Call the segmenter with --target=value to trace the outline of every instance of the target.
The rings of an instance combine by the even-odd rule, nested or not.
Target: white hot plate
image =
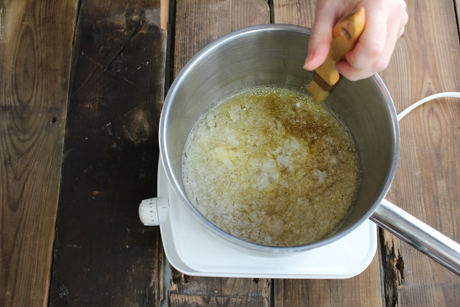
[[[358,275],[367,268],[373,259],[377,248],[377,226],[372,222],[368,220],[348,235],[330,244],[316,249],[283,256],[268,256],[250,255],[251,251],[244,252],[238,247],[211,233],[194,218],[181,203],[169,185],[162,163],[160,161],[158,176],[158,198],[144,200],[139,209],[141,219],[145,225],[159,225],[166,257],[172,266],[182,273],[193,276],[255,278],[278,278],[323,279],[344,279]]]

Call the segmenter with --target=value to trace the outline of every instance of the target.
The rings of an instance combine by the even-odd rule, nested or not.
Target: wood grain
[[[343,280],[277,280],[274,285],[275,301],[275,306],[377,306],[382,304],[382,284],[380,276],[379,259],[379,254],[377,253],[371,265],[362,273],[354,278]],[[314,19],[315,7],[315,1],[279,0],[273,0],[274,20],[277,23],[289,23],[312,28]]]
[[[311,28],[315,17],[316,1],[302,0],[273,0],[273,9],[274,23],[281,23],[294,24],[303,26]]]
[[[382,294],[379,281],[379,257],[377,256],[366,270],[359,275],[350,279],[338,280],[275,280],[274,287],[274,306],[278,307],[301,306],[323,306],[327,307],[340,306],[381,306],[382,302]]]
[[[174,76],[176,76],[193,55],[211,42],[224,35],[242,28],[260,24],[265,24],[270,23],[270,13],[267,1],[263,0],[251,0],[247,1],[239,0],[215,0],[207,1],[203,0],[197,1],[186,0],[176,2],[176,13],[175,26],[176,30],[175,37],[174,72]]]
[[[197,1],[185,0],[176,2],[176,8],[174,52],[174,71],[172,75],[176,76],[193,55],[212,41],[230,32],[246,27],[259,24],[269,23],[270,19],[268,3],[263,0],[235,0],[227,1],[215,0]],[[185,279],[181,278],[174,283],[169,296],[170,307],[182,306],[270,306],[270,291],[271,281],[266,279],[255,280],[247,279],[217,278],[209,278],[191,277]]]
[[[156,132],[164,90],[165,59],[168,0],[130,1],[25,0],[19,1],[4,0],[0,4],[0,306],[158,306],[162,296],[162,265],[163,255],[158,228],[143,228],[137,217],[136,210],[140,200],[155,196],[158,151]],[[385,231],[380,231],[380,250],[370,267],[357,277],[346,280],[270,280],[190,277],[175,273],[169,298],[170,306],[457,306],[460,301],[460,282],[457,276]],[[401,152],[397,174],[387,199],[460,242],[459,222],[460,218],[459,196],[460,104],[456,99],[439,99],[415,110],[401,121]],[[399,40],[390,66],[381,74],[394,100],[398,112],[421,98],[441,91],[460,91],[458,10],[459,0],[409,0],[407,4],[410,19],[404,36]],[[275,22],[312,26],[315,4],[305,0],[253,0],[247,1],[185,0],[176,2],[173,68],[175,76],[191,57],[208,43],[225,34],[246,26],[270,22],[270,14]],[[57,205],[59,201],[53,271],[51,267]],[[74,34],[76,16],[79,25]]]
[[[171,282],[171,293],[169,297],[170,306],[210,306],[208,307],[230,306],[270,307],[271,303],[270,299],[271,279],[246,279],[224,278],[208,278],[188,276],[181,273],[173,269],[173,274]]]
[[[456,241],[460,243],[460,209],[458,202],[460,195],[460,162],[458,154],[460,150],[460,105],[458,99],[448,98],[427,103],[406,116],[400,123],[401,143],[400,158],[397,173],[387,199]],[[460,91],[460,74],[458,62],[460,55],[459,39],[454,6],[452,0],[434,1],[407,1],[409,19],[404,36],[400,39],[389,67],[381,74],[394,100],[398,112],[419,100],[434,93],[449,91]],[[383,248],[383,266],[385,275],[394,276],[393,281],[386,279],[386,298],[387,306],[457,306],[460,299],[460,278],[424,255],[386,232],[383,232],[384,243]]]
[[[454,4],[456,12],[457,20],[457,29],[459,37],[460,37],[460,26],[459,28],[460,22],[460,1],[458,0],[454,0]]]
[[[138,217],[137,208],[142,200],[156,195],[156,185],[158,154],[158,119],[163,101],[166,55],[166,31],[161,28],[161,1],[119,1],[81,1],[75,39],[71,76],[61,189],[56,229],[57,233],[50,296],[50,306],[159,306],[163,293],[162,283],[163,253],[158,227],[144,227]]]
[[[76,0],[57,1],[47,0],[38,1],[29,0],[25,1],[0,1],[0,199],[0,306],[45,306],[47,302],[52,258],[52,247],[59,189],[67,99],[67,94],[71,56],[71,45],[76,14]]]

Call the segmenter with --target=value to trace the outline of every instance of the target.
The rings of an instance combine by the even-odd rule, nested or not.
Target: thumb
[[[332,39],[332,31],[334,24],[335,15],[329,11],[331,10],[320,10],[316,12],[315,21],[312,28],[311,35],[309,40],[308,49],[308,54],[304,64],[304,69],[309,70],[314,70],[320,66],[325,60],[329,52]]]

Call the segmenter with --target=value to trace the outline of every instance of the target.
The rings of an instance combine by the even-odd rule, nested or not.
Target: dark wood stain
[[[138,217],[137,208],[142,200],[156,196],[157,165],[159,156],[157,127],[164,94],[165,42],[166,33],[153,23],[146,20],[146,10],[158,9],[159,3],[154,1],[114,1],[107,7],[102,3],[83,1],[80,10],[72,67],[66,128],[65,155],[62,172],[62,181],[57,220],[57,235],[54,250],[54,261],[50,297],[50,306],[82,305],[87,306],[116,306],[130,304],[158,306],[163,296],[162,279],[163,255],[158,227],[144,227]]]
[[[382,274],[383,274],[384,287],[385,303],[386,307],[392,307],[399,306],[399,295],[398,290],[399,286],[403,284],[404,280],[404,261],[401,254],[399,250],[395,250],[395,247],[392,243],[391,247],[387,241],[386,243],[384,237],[382,234],[383,230],[379,230],[380,236],[380,242],[384,242],[384,246],[382,246],[381,251],[381,258],[383,270]]]

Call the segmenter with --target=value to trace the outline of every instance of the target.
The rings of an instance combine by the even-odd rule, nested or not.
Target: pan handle
[[[387,230],[398,237],[458,275],[460,275],[460,244],[452,240],[395,205],[384,199],[370,218],[374,222],[384,229]]]

